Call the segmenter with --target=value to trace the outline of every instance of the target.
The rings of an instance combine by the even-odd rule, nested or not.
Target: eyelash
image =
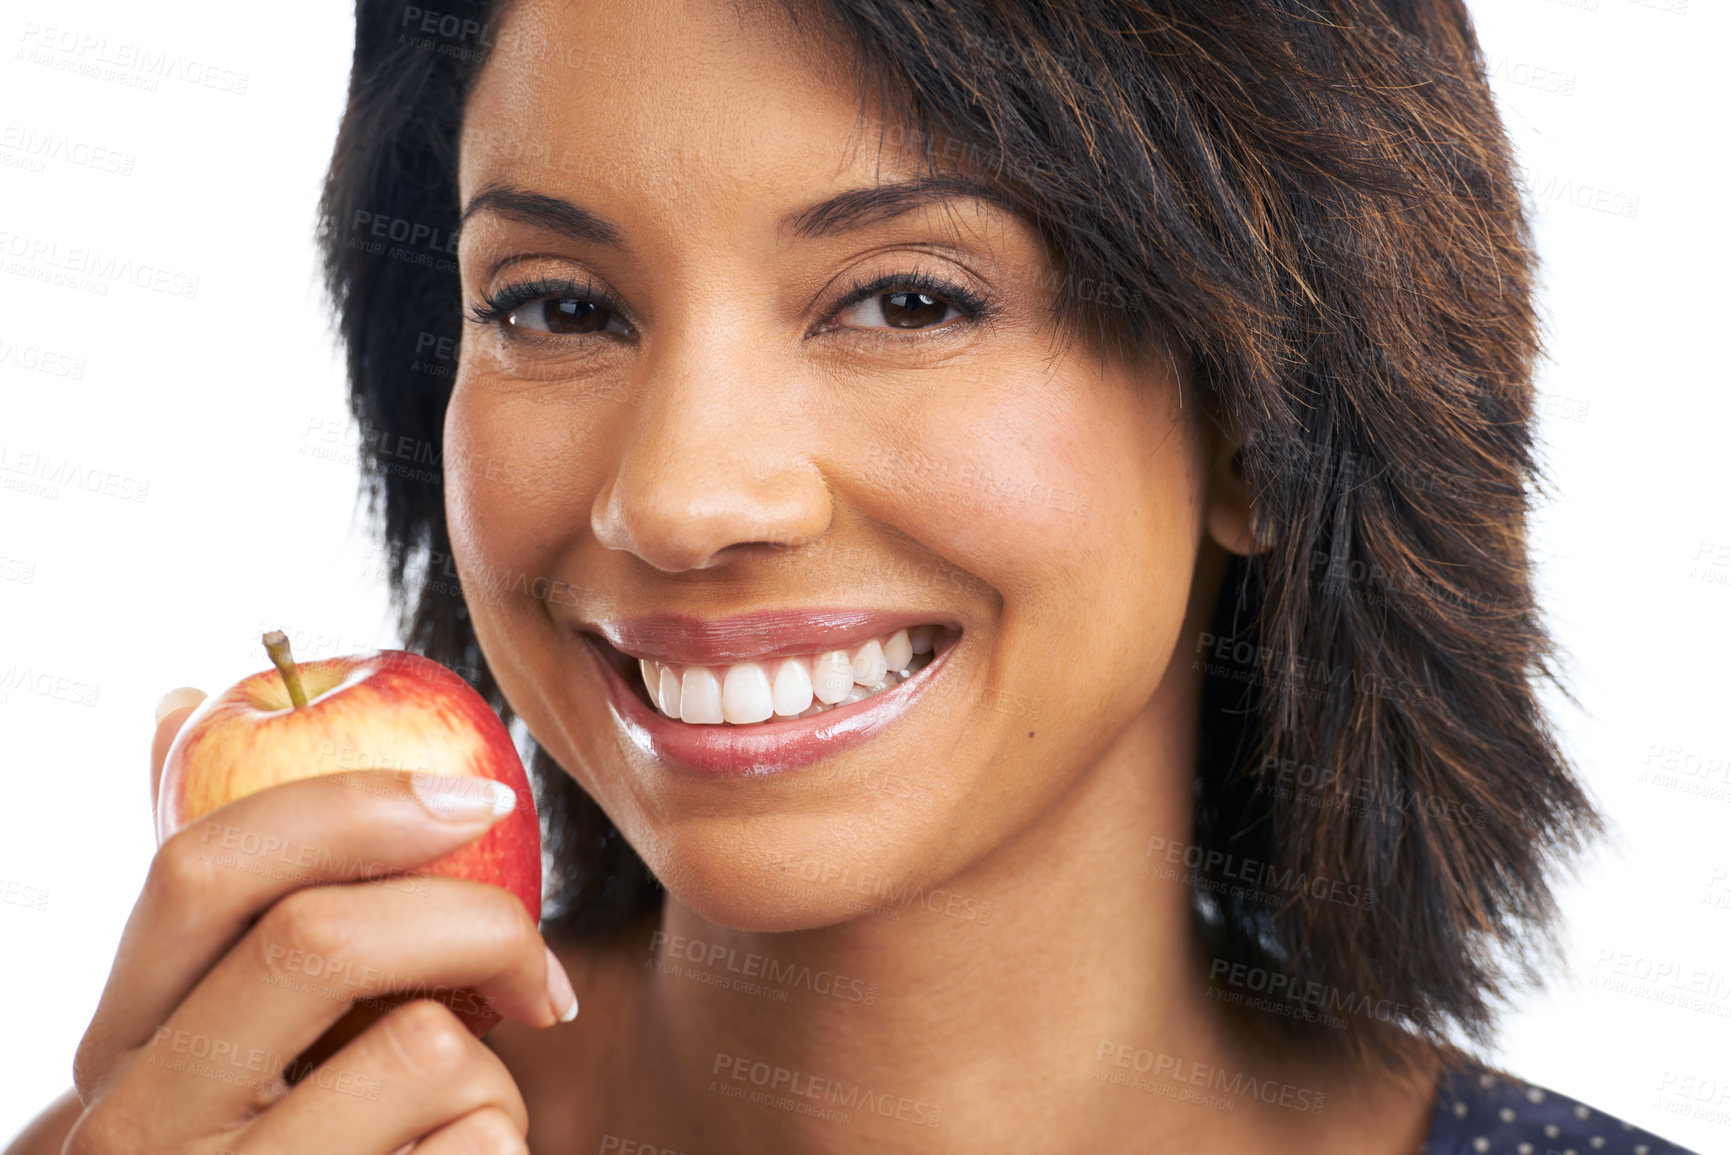
[[[996,306],[989,297],[962,286],[924,272],[915,271],[878,277],[869,282],[856,282],[830,312],[831,317],[869,298],[894,291],[921,293],[942,300],[958,310],[966,322],[975,323],[988,319],[996,313]],[[614,295],[590,284],[564,280],[540,278],[505,285],[490,293],[470,310],[470,320],[479,325],[493,325],[504,321],[516,310],[536,301],[552,298],[571,298],[584,300],[616,313],[620,312],[620,303]]]
[[[941,300],[956,308],[967,322],[974,323],[990,318],[997,311],[990,298],[967,288],[924,272],[915,271],[881,276],[869,282],[855,284],[831,311],[832,316],[872,297],[894,291],[921,293]]]
[[[504,321],[516,310],[535,301],[553,298],[571,298],[584,300],[618,313],[621,305],[613,295],[590,284],[564,280],[540,278],[505,285],[487,295],[471,309],[470,320],[481,325],[490,325]]]

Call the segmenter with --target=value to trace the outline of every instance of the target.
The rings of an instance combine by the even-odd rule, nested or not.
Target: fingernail
[[[550,947],[546,947],[548,989],[554,1011],[562,1023],[568,1023],[574,1020],[578,1013],[578,1001],[568,975],[561,963]]]
[[[179,687],[168,692],[160,699],[155,709],[155,722],[159,725],[167,714],[177,709],[200,704],[207,696],[203,691],[192,687]]]
[[[498,818],[511,812],[516,806],[516,791],[503,783],[478,775],[440,775],[428,773],[416,773],[411,776],[411,791],[426,809],[441,818],[452,821],[468,821],[481,817]]]

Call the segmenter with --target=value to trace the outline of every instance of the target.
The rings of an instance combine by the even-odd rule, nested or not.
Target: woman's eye
[[[623,333],[629,331],[623,321],[607,306],[585,298],[565,297],[535,300],[512,309],[504,320],[516,329],[555,334],[582,334],[610,331]]]
[[[838,322],[859,327],[914,329],[929,328],[963,314],[957,308],[941,298],[916,290],[898,290],[879,294],[863,299],[835,315]]]

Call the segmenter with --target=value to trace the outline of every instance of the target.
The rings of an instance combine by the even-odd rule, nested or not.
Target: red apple
[[[516,895],[534,920],[539,918],[542,880],[539,826],[527,777],[508,731],[486,701],[460,677],[438,663],[406,651],[386,650],[295,664],[280,631],[263,639],[277,668],[252,675],[221,694],[206,699],[184,723],[168,751],[159,786],[157,817],[158,844],[186,825],[230,801],[283,782],[346,770],[388,769],[477,776],[503,782],[517,793],[517,806],[480,837],[412,872],[493,883]],[[318,1061],[406,996],[367,999],[306,1054]],[[472,992],[458,991],[441,998],[479,1036],[496,1024],[500,1016]],[[261,865],[306,871],[320,851],[284,848],[282,862]]]

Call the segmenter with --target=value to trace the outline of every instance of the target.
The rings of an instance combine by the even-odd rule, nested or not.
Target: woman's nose
[[[720,565],[739,546],[793,547],[815,539],[828,528],[832,514],[831,495],[812,453],[813,426],[793,409],[788,391],[771,381],[788,376],[734,343],[691,341],[644,364],[609,476],[592,507],[592,530],[606,548],[629,551],[657,569],[671,573]]]

